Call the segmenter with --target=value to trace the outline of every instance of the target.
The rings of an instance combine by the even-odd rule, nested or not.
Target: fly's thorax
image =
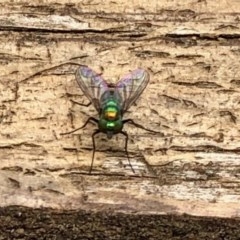
[[[123,126],[121,113],[120,108],[117,101],[110,99],[111,100],[107,101],[105,105],[101,111],[100,115],[99,124],[99,128],[102,132],[106,133],[110,139],[112,135],[118,133],[122,130]]]
[[[115,121],[110,121],[103,118],[100,118],[98,124],[99,130],[107,134],[109,139],[110,138],[113,137],[111,136],[120,132],[121,132],[121,131],[123,127],[123,123],[121,119],[119,119]]]

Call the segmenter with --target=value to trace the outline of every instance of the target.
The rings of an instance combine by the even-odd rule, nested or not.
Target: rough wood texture
[[[185,213],[197,216],[232,217],[240,217],[240,181],[239,134],[240,45],[240,5],[238,0],[202,1],[189,0],[173,1],[123,1],[80,1],[41,1],[27,4],[20,0],[14,4],[1,0],[0,32],[0,68],[1,72],[0,85],[0,120],[1,124],[0,145],[0,200],[1,206],[18,205],[33,207],[49,207],[57,209],[108,210],[130,213],[179,214]],[[164,134],[153,134],[128,126],[124,129],[130,134],[129,152],[136,174],[131,173],[124,150],[124,138],[117,136],[109,142],[103,134],[97,140],[97,151],[92,175],[88,175],[92,151],[91,135],[95,127],[90,126],[71,135],[61,136],[62,133],[81,126],[89,116],[96,116],[96,111],[91,107],[82,107],[72,103],[70,99],[84,103],[89,102],[78,87],[73,75],[77,66],[68,62],[87,65],[99,72],[110,82],[116,82],[121,76],[138,67],[146,68],[151,74],[150,83],[137,103],[126,116],[132,118],[137,122]]]

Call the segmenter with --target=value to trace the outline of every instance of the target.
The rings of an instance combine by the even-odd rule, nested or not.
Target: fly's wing
[[[127,111],[132,104],[134,103],[141,94],[147,85],[149,81],[149,73],[146,71],[142,69],[136,69],[129,74],[127,75],[123,78],[116,84],[115,93],[114,93],[116,98],[119,99],[121,106],[123,112]]]
[[[108,90],[108,86],[101,76],[89,68],[85,66],[82,66],[77,69],[76,74],[76,79],[82,91],[93,104],[97,111],[101,110],[100,109],[100,99],[103,93]]]

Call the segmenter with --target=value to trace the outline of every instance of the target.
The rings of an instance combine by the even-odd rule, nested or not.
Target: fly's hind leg
[[[152,133],[157,133],[162,135],[163,137],[163,133],[156,131],[146,128],[143,126],[137,123],[135,123],[133,119],[125,119],[127,120],[123,120],[123,124],[128,123],[134,125],[136,127]]]
[[[92,123],[98,123],[98,120],[92,117],[87,118],[89,119],[84,123],[84,125],[79,128],[73,130],[68,132],[62,133],[59,135],[65,135],[73,133],[79,130],[84,128],[84,126],[85,128],[87,124],[91,122]]]
[[[93,102],[86,103],[88,104],[83,104],[75,101],[71,99],[70,101],[75,104],[86,107],[89,107],[92,103]]]

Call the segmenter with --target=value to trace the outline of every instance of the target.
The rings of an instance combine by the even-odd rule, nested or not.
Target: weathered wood
[[[178,214],[187,213],[195,216],[216,217],[240,217],[239,190],[240,184],[239,109],[240,66],[239,62],[240,48],[240,6],[238,1],[185,1],[154,1],[150,4],[146,1],[124,1],[120,3],[112,1],[61,1],[57,4],[50,0],[37,3],[26,4],[19,0],[17,5],[2,1],[0,5],[2,12],[0,19],[1,76],[0,81],[0,118],[1,122],[0,149],[1,206],[20,205],[34,208],[43,207],[65,210],[112,210],[116,212],[154,214]],[[99,72],[109,81],[116,82],[121,76],[138,67],[146,68],[151,73],[151,80],[136,106],[132,107],[127,115],[139,123],[164,134],[153,134],[128,126],[124,129],[130,134],[129,151],[136,174],[131,173],[124,150],[124,139],[118,135],[111,141],[107,141],[104,135],[97,138],[97,149],[93,174],[88,175],[92,151],[91,135],[94,125],[66,137],[59,134],[81,126],[89,116],[97,116],[92,106],[85,108],[72,103],[70,99],[84,103],[89,102],[78,87],[73,76],[78,64],[87,65]]]

